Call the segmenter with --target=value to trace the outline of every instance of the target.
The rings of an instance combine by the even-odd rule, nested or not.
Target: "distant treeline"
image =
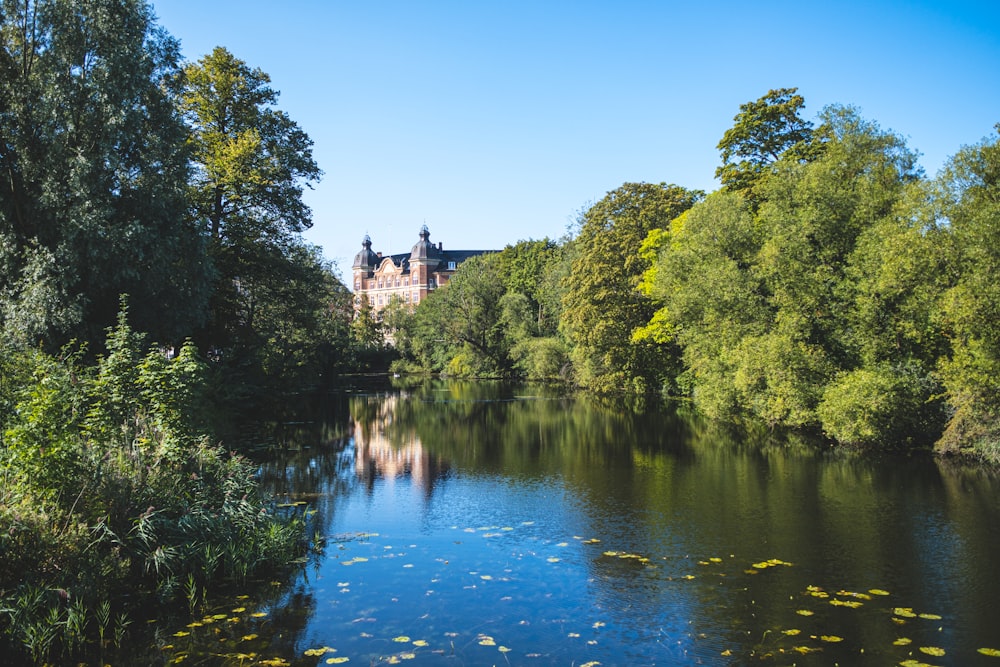
[[[710,194],[666,184],[626,183],[582,213],[576,226],[561,240],[522,241],[498,253],[467,260],[446,287],[436,291],[410,315],[401,304],[385,311],[381,324],[404,356],[396,368],[429,370],[460,376],[518,376],[533,379],[561,379],[598,392],[659,392],[688,398],[708,416],[727,420],[756,419],[770,425],[814,430],[841,444],[885,448],[935,446],[940,452],[965,452],[1000,462],[1000,143],[995,134],[973,146],[961,147],[936,178],[926,177],[903,139],[843,105],[824,108],[813,122],[802,118],[804,101],[794,88],[774,90],[742,106],[721,142],[720,189]]]

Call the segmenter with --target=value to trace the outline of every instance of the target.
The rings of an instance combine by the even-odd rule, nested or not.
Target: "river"
[[[999,665],[1000,655],[1000,482],[994,474],[921,455],[858,455],[797,438],[709,422],[681,407],[607,402],[563,395],[551,387],[429,380],[395,385],[372,383],[325,399],[323,415],[281,425],[281,445],[261,466],[261,483],[294,511],[306,511],[326,545],[292,581],[273,582],[270,594],[252,594],[219,603],[221,611],[168,636],[163,656],[191,664],[506,665]]]

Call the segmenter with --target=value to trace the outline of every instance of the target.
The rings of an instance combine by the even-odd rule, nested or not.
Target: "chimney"
[[[377,252],[377,256],[380,260],[382,257],[382,252]]]
[[[443,250],[443,243],[439,241],[438,244],[438,250],[441,251]]]

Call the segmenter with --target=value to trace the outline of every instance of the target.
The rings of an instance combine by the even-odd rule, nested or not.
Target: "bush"
[[[817,411],[824,432],[839,442],[851,445],[889,447],[927,445],[934,441],[940,432],[943,416],[940,400],[934,398],[938,388],[932,377],[917,364],[913,362],[899,365],[884,364],[873,368],[862,368],[840,374],[825,390]]]
[[[12,407],[1,414],[5,446],[0,449],[0,525],[7,527],[0,537],[0,654],[16,655],[23,649],[34,662],[69,662],[95,654],[102,659],[109,642],[121,646],[132,610],[150,601],[196,605],[207,598],[208,591],[264,573],[272,576],[293,564],[307,548],[303,518],[281,516],[257,491],[253,468],[246,460],[211,444],[203,414],[205,370],[193,346],[186,345],[170,360],[155,347],[142,354],[142,337],[128,327],[123,310],[117,327],[108,332],[108,354],[91,367],[82,366],[80,350],[54,358],[38,352],[22,353],[23,385],[6,395]]]

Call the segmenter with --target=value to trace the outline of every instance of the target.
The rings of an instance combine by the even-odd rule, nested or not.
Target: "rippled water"
[[[482,383],[430,382],[404,388],[363,389],[330,399],[326,418],[286,429],[288,447],[262,466],[262,480],[284,500],[305,503],[327,545],[294,582],[276,582],[271,596],[233,600],[225,621],[194,628],[164,653],[191,663],[272,664],[577,665],[778,665],[997,664],[1000,659],[980,654],[979,648],[1000,649],[1000,621],[995,613],[1000,596],[1000,484],[984,471],[957,468],[924,456],[875,458],[846,454],[768,433],[750,434],[667,409],[566,398],[542,388]]]

